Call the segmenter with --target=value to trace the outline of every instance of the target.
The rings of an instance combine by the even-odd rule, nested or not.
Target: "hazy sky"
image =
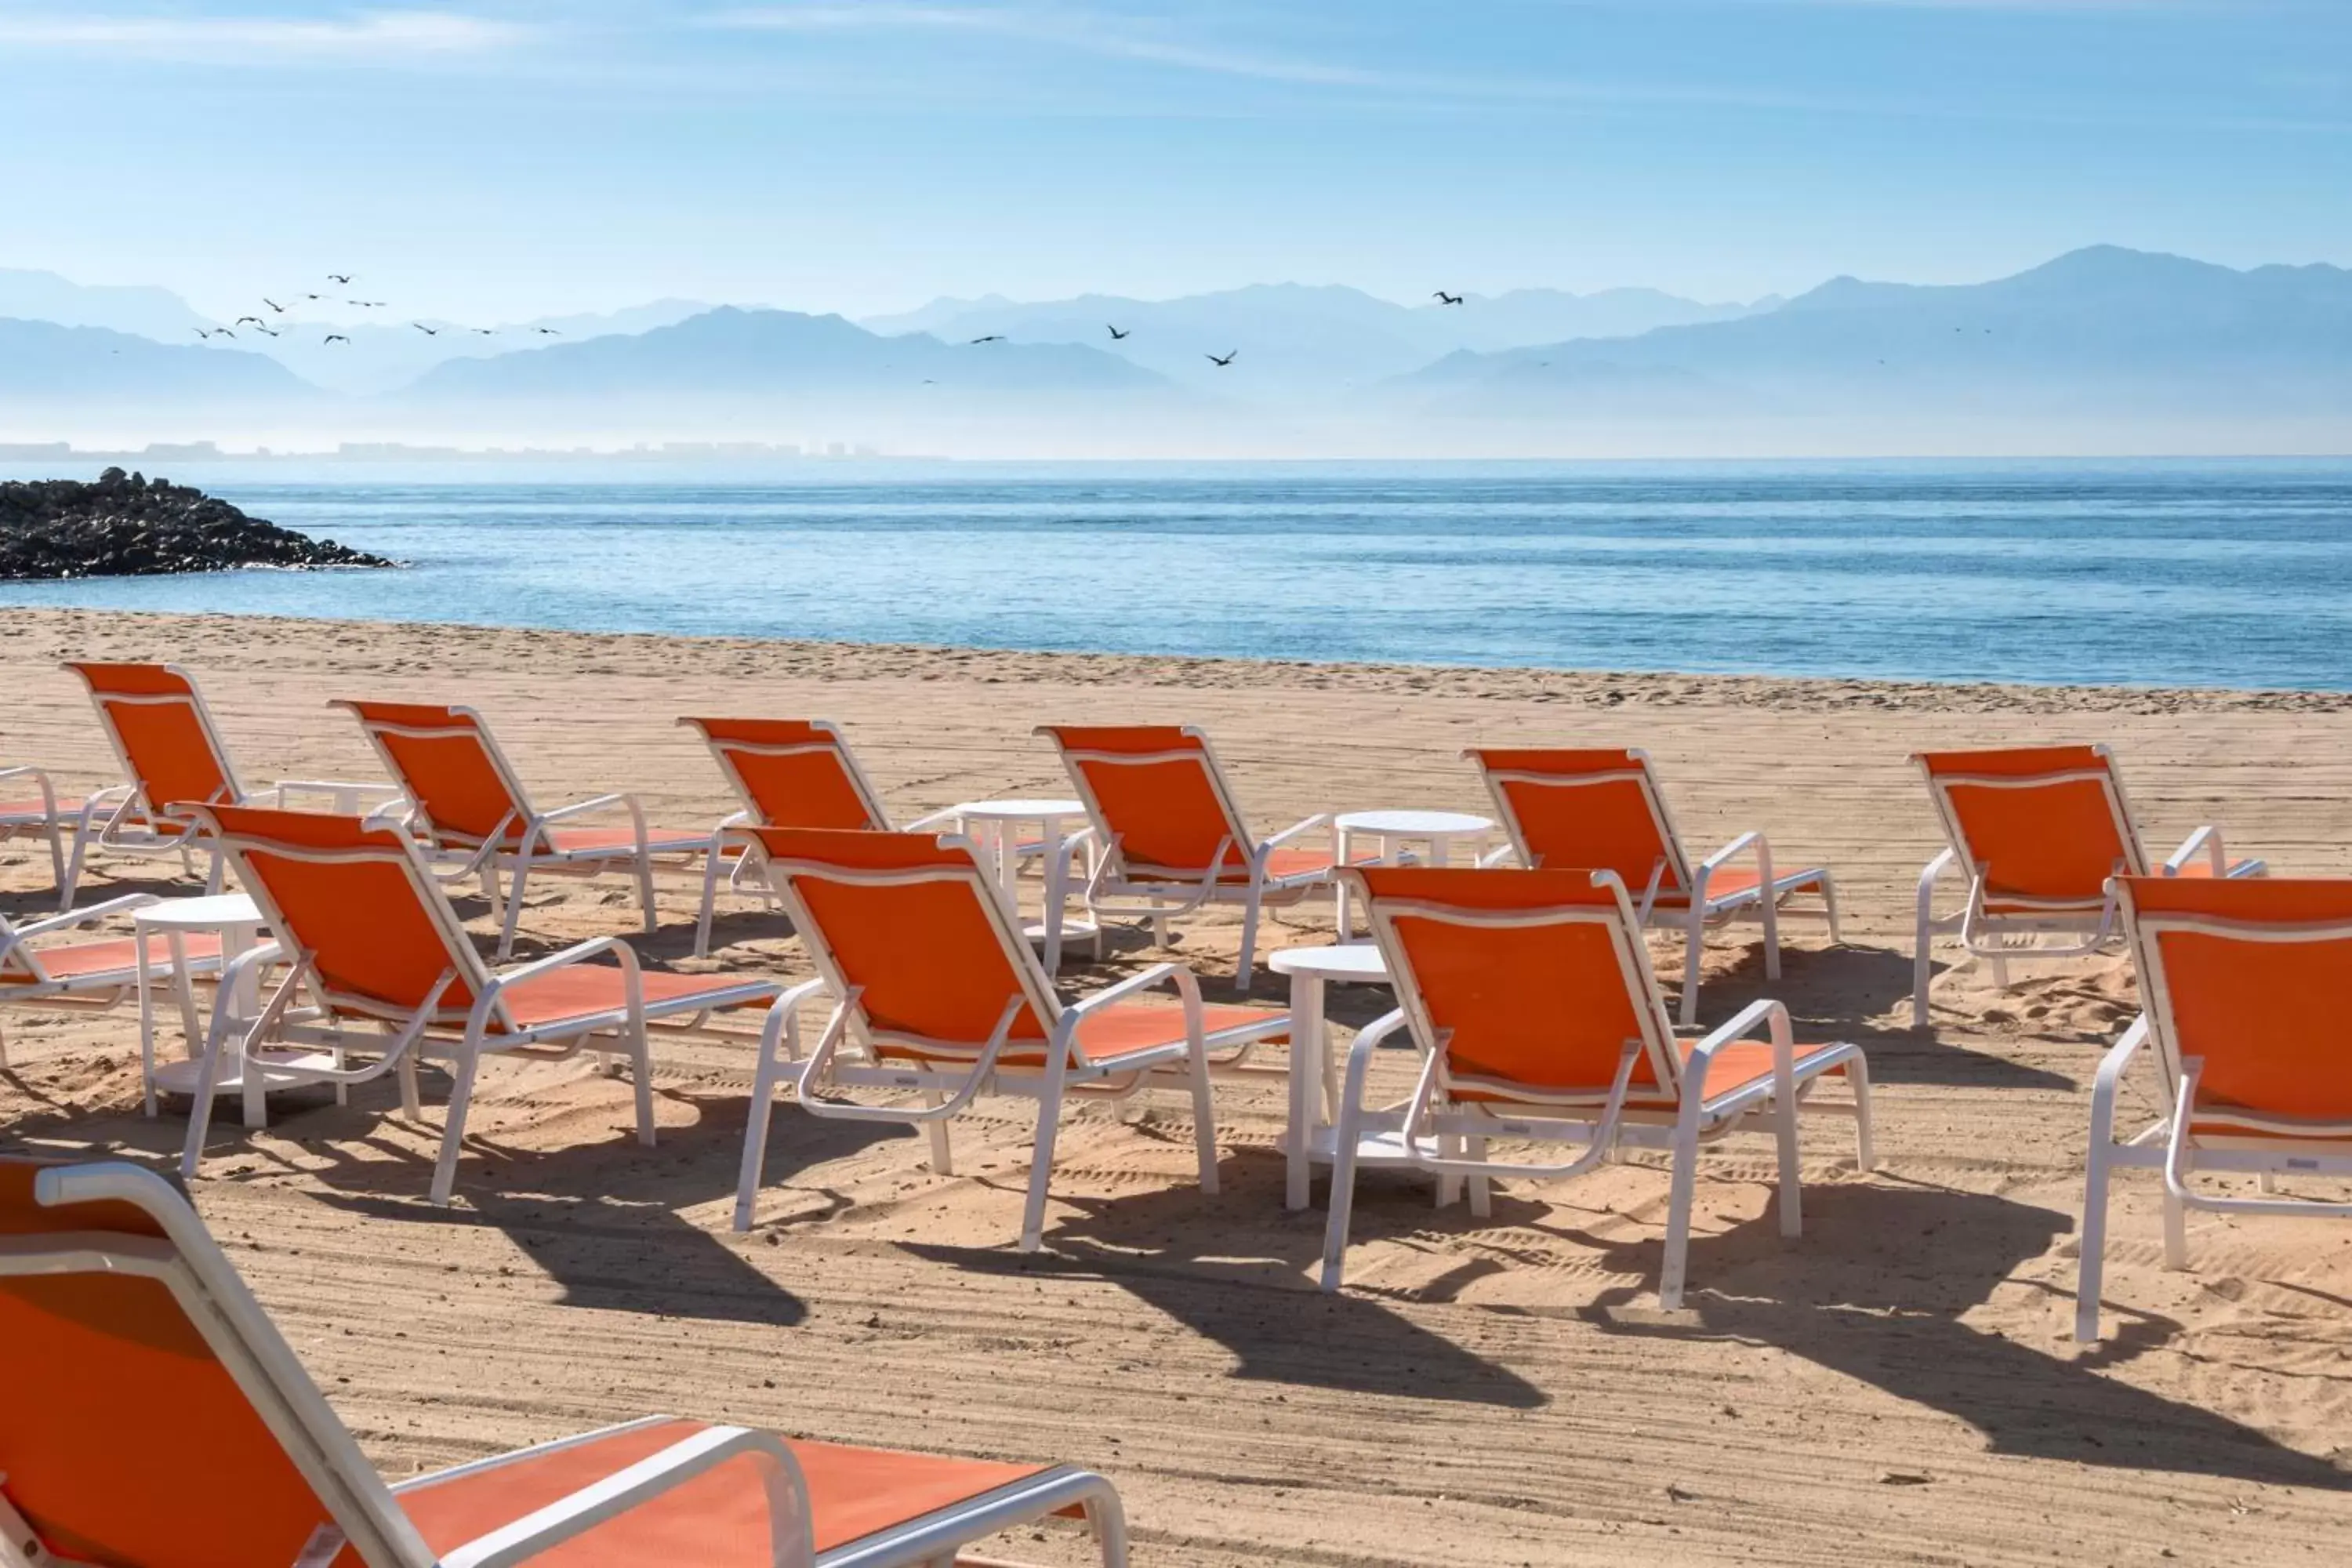
[[[1092,289],[1156,297],[1260,280],[1345,281],[1404,300],[1447,289],[1649,284],[1715,300],[1801,289],[1839,272],[1930,282],[1981,279],[2100,240],[2231,262],[2352,260],[2352,0],[1532,0],[927,4],[295,5],[0,1],[0,266],[49,268],[87,282],[163,282],[225,318],[262,292],[346,269],[399,310],[482,320],[620,304],[666,294],[864,313],[992,289],[1034,299]]]

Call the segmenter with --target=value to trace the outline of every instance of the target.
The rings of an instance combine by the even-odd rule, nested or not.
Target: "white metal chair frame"
[[[1126,1524],[1116,1489],[1100,1475],[1061,1465],[818,1554],[814,1549],[807,1484],[789,1447],[772,1432],[734,1426],[705,1426],[645,1459],[436,1557],[402,1508],[397,1497],[672,1418],[657,1415],[426,1474],[387,1488],[187,1202],[152,1172],[115,1162],[43,1169],[35,1177],[35,1201],[51,1208],[101,1202],[125,1203],[154,1220],[164,1234],[157,1239],[107,1232],[58,1232],[0,1240],[0,1279],[110,1274],[152,1279],[164,1286],[328,1510],[341,1539],[320,1543],[320,1562],[346,1542],[370,1568],[512,1568],[742,1456],[756,1457],[769,1501],[771,1568],[921,1568],[955,1559],[959,1545],[1071,1508],[1082,1510],[1099,1543],[1104,1568],[1126,1568]],[[37,1540],[0,1491],[0,1563],[14,1568],[63,1563],[36,1547],[31,1556],[15,1542]]]
[[[482,1058],[520,1052],[562,1060],[587,1049],[623,1056],[631,1063],[639,1143],[656,1143],[650,1050],[652,1032],[740,1040],[751,1032],[710,1027],[712,1014],[756,1001],[772,1000],[761,1033],[762,1050],[789,1017],[778,982],[747,979],[733,987],[665,1002],[646,1002],[635,952],[618,937],[589,940],[515,969],[494,973],[482,963],[421,851],[404,834],[394,849],[374,847],[318,849],[268,843],[257,847],[271,858],[320,864],[396,865],[440,938],[449,964],[420,1007],[402,1011],[369,995],[331,990],[261,878],[245,861],[247,841],[230,834],[223,841],[277,939],[240,953],[222,977],[225,989],[282,963],[287,969],[234,1047],[241,1055],[247,1126],[265,1126],[267,1089],[307,1083],[332,1083],[339,1090],[397,1071],[404,1115],[421,1121],[422,1106],[415,1069],[419,1058],[448,1062],[454,1079],[430,1194],[437,1206],[451,1201],[466,1121]],[[523,1026],[513,1018],[505,994],[518,984],[607,954],[616,959],[625,981],[623,1007]],[[228,1040],[229,1022],[217,1008],[199,1070],[181,1171],[193,1178],[200,1161]],[[474,998],[465,1009],[441,1006],[441,996],[460,982]],[[364,1035],[344,1026],[347,1019],[366,1020],[377,1028]],[[349,1067],[346,1054],[356,1049],[372,1053],[365,1064]],[[297,1005],[302,988],[312,999]]]
[[[1365,1162],[1410,1165],[1440,1175],[1443,1204],[1454,1180],[1467,1178],[1473,1215],[1488,1216],[1490,1177],[1565,1178],[1580,1174],[1631,1147],[1669,1151],[1673,1170],[1659,1300],[1666,1310],[1679,1308],[1684,1291],[1698,1150],[1760,1120],[1769,1120],[1778,1145],[1780,1226],[1784,1237],[1801,1234],[1801,1203],[1797,1119],[1801,1110],[1854,1121],[1858,1170],[1874,1168],[1867,1062],[1859,1046],[1833,1043],[1796,1060],[1791,1020],[1784,1004],[1760,998],[1696,1042],[1685,1061],[1622,879],[1603,869],[1593,879],[1615,889],[1614,906],[1573,905],[1545,910],[1475,911],[1414,900],[1364,899],[1401,1005],[1367,1026],[1350,1046],[1339,1102],[1321,1286],[1329,1292],[1341,1285],[1356,1168]],[[1494,1080],[1455,1079],[1449,1068],[1445,1033],[1436,1027],[1395,921],[1402,916],[1477,929],[1511,929],[1570,923],[1599,924],[1607,929],[1628,997],[1638,999],[1641,1036],[1626,1042],[1613,1080],[1605,1090],[1580,1087],[1549,1094]],[[1376,1050],[1400,1029],[1407,1030],[1423,1060],[1414,1092],[1404,1105],[1376,1112],[1363,1104],[1366,1077]],[[1757,1037],[1760,1028],[1773,1048],[1773,1073],[1704,1100],[1688,1087],[1704,1083],[1709,1060],[1727,1045]],[[1563,1163],[1489,1159],[1487,1142],[1495,1138],[1583,1145],[1583,1152]],[[1843,1068],[1848,1076],[1851,1101],[1813,1102],[1810,1096],[1822,1075]],[[1654,1082],[1635,1098],[1632,1073],[1646,1058]],[[1508,1100],[1456,1100],[1456,1084]]]
[[[1498,866],[1509,856],[1529,868],[1538,865],[1507,786],[1566,789],[1636,783],[1665,854],[1654,861],[1646,884],[1633,901],[1636,927],[1680,931],[1685,941],[1685,981],[1680,993],[1679,1025],[1686,1029],[1696,1026],[1705,933],[1745,914],[1756,915],[1763,930],[1766,978],[1776,981],[1782,975],[1779,922],[1783,915],[1822,919],[1832,944],[1842,941],[1834,881],[1828,868],[1811,868],[1776,877],[1769,837],[1761,831],[1744,832],[1693,867],[1645,752],[1631,750],[1633,768],[1567,776],[1539,772],[1479,767],[1482,778],[1510,842],[1477,862],[1483,867]],[[1752,857],[1759,868],[1756,885],[1710,896],[1706,887],[1717,870],[1743,856]],[[1820,910],[1786,907],[1790,897],[1816,889],[1822,902]],[[1659,907],[1660,893],[1686,889],[1687,908]]]
[[[104,817],[95,800],[86,797],[79,806],[61,813],[53,783],[47,771],[32,765],[0,767],[0,785],[17,779],[26,779],[40,792],[37,812],[0,813],[0,843],[21,836],[45,838],[49,851],[60,911],[71,910],[86,842],[93,823]],[[69,856],[63,838],[69,823],[73,826],[76,841]]]
[[[2016,957],[2089,956],[2118,941],[2116,900],[2110,882],[2099,900],[2038,899],[2003,892],[1995,901],[2020,908],[1994,912],[1986,910],[1987,868],[1975,860],[1950,788],[2028,789],[2095,781],[2105,799],[2126,859],[2112,869],[2116,875],[2176,875],[2200,855],[2208,856],[2216,878],[2266,875],[2265,861],[2229,862],[2218,826],[2205,824],[2194,829],[2167,860],[2151,868],[2110,747],[2101,744],[2091,748],[2104,762],[2103,767],[2026,775],[1936,773],[1919,763],[1948,844],[1922,868],[1916,890],[1912,1027],[1927,1026],[1932,975],[1931,951],[1936,938],[1955,933],[1968,954],[1990,960],[1996,986],[2009,985],[2008,960]],[[1938,880],[1954,869],[1969,880],[1963,906],[1940,916],[1933,910]]]
[[[1024,1095],[1040,1101],[1020,1247],[1025,1252],[1040,1247],[1050,1171],[1065,1096],[1087,1093],[1122,1100],[1147,1087],[1149,1079],[1181,1078],[1192,1097],[1200,1187],[1207,1194],[1218,1192],[1210,1052],[1212,1046],[1244,1046],[1287,1028],[1286,1018],[1207,1034],[1197,980],[1181,963],[1160,963],[1066,1006],[1061,1002],[996,884],[978,865],[882,870],[769,859],[768,874],[823,976],[797,987],[777,1005],[787,1023],[762,1041],[734,1216],[735,1229],[749,1229],[776,1088],[789,1081],[806,1112],[821,1118],[887,1122],[928,1128],[930,1168],[941,1174],[953,1173],[947,1121],[980,1093]],[[961,885],[971,889],[984,912],[1014,986],[991,1036],[985,1042],[937,1040],[875,1029],[824,930],[798,894],[795,879],[803,876],[860,886]],[[1164,983],[1178,993],[1184,1021],[1184,1040],[1092,1060],[1076,1045],[1077,1026],[1093,1012]],[[786,1005],[824,992],[838,998],[810,1056],[800,1058],[798,1027]],[[918,1108],[825,1100],[819,1090],[833,1086],[919,1091],[925,1103]],[[1020,1042],[1017,1049],[1043,1056],[1041,1067],[998,1065],[1024,1008],[1046,1026],[1046,1040]],[[970,1066],[950,1067],[885,1058],[877,1043],[898,1045],[929,1058],[968,1058]],[[843,1060],[844,1040],[855,1041],[864,1060]],[[970,849],[968,841],[950,837],[941,842]]]
[[[786,743],[752,742],[713,736],[702,731],[694,718],[680,718],[679,725],[697,729],[743,807],[720,819],[713,835],[723,841],[730,829],[749,826],[764,826],[753,793],[735,762],[737,754],[776,757],[816,753],[831,754],[840,764],[870,823],[878,830],[922,831],[956,816],[952,807],[931,813],[897,830],[838,723],[824,719],[808,721],[809,727],[830,740]],[[716,853],[706,858],[703,890],[695,952],[698,957],[708,954],[721,856]],[[757,867],[761,851],[755,839],[737,837],[738,852],[729,876],[730,892],[737,891],[748,872]],[[759,895],[769,903],[776,900],[762,880]]]
[[[501,961],[512,953],[528,879],[533,871],[593,879],[623,862],[637,881],[646,933],[658,930],[653,879],[654,868],[675,858],[716,857],[719,833],[652,847],[644,808],[634,794],[617,791],[541,812],[533,807],[520,778],[479,712],[468,707],[452,706],[448,724],[407,726],[368,718],[353,703],[337,701],[354,715],[392,778],[409,782],[385,736],[429,740],[467,740],[479,748],[509,799],[509,811],[485,837],[438,826],[411,788],[404,798],[408,827],[428,852],[435,875],[451,882],[477,876],[501,929],[497,955]],[[552,841],[552,830],[583,816],[617,807],[625,810],[632,825],[632,843],[615,847],[559,849]],[[698,927],[697,956],[706,955],[712,880],[705,872],[705,900]],[[497,878],[501,869],[509,875],[503,894]],[[509,830],[519,830],[511,849],[506,841]]]
[[[38,1002],[42,1006],[108,1011],[137,994],[140,988],[137,957],[118,969],[59,977],[51,977],[42,962],[40,951],[29,944],[34,938],[83,925],[163,901],[152,894],[131,894],[16,927],[0,915],[0,972],[16,964],[31,977],[0,984],[0,1006]],[[187,1037],[193,1043],[202,1037],[194,1007],[193,980],[199,975],[218,975],[223,964],[216,955],[187,958],[180,954],[160,964],[150,961],[146,967],[150,975],[167,974],[173,979]],[[0,1029],[0,1069],[8,1066],[5,1031]]]
[[[1067,858],[1085,846],[1094,857],[1094,868],[1082,888],[1082,900],[1097,928],[1105,919],[1150,921],[1158,944],[1168,944],[1170,920],[1213,903],[1240,903],[1244,912],[1235,977],[1237,988],[1246,994],[1254,982],[1257,930],[1265,908],[1298,902],[1309,890],[1332,883],[1331,868],[1276,876],[1267,869],[1273,853],[1307,833],[1331,827],[1332,813],[1314,814],[1263,839],[1254,841],[1213,746],[1203,730],[1185,725],[1181,732],[1198,742],[1198,748],[1146,753],[1085,751],[1057,747],[1075,791],[1087,808],[1091,826],[1067,840],[1059,871],[1066,878]],[[1087,765],[1151,766],[1188,762],[1202,769],[1227,825],[1207,868],[1129,864],[1085,771]],[[1230,880],[1228,868],[1244,871],[1245,880]],[[1053,738],[1050,726],[1036,732]]]
[[[2284,925],[2179,914],[2137,915],[2126,910],[2124,923],[2147,1005],[2104,1058],[2094,1079],[2084,1214],[2080,1235],[2075,1339],[2096,1342],[2111,1172],[2117,1166],[2162,1170],[2165,1268],[2187,1268],[2186,1210],[2352,1217],[2352,1204],[2271,1196],[2277,1174],[2352,1176],[2352,1122],[2322,1124],[2197,1103],[2203,1058],[2183,1054],[2177,1036],[2160,938],[2170,932],[2189,932],[2252,942],[2295,943],[2352,941],[2352,923]],[[2116,1136],[2116,1101],[2123,1076],[2150,1043],[2164,1089],[2165,1114],[2120,1142]],[[2199,1193],[2189,1182],[2197,1171],[2258,1173],[2263,1197],[2231,1198]],[[2242,1136],[2192,1131],[2197,1124],[2238,1128]]]

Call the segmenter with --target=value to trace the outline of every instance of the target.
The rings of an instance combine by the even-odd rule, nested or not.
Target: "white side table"
[[[1376,810],[1339,814],[1334,818],[1335,864],[1343,867],[1353,863],[1353,840],[1367,837],[1378,841],[1378,859],[1382,863],[1396,863],[1404,848],[1416,842],[1425,847],[1424,863],[1440,866],[1450,864],[1456,839],[1470,839],[1474,845],[1496,829],[1498,824],[1486,816],[1459,812],[1419,810]],[[1344,879],[1338,879],[1335,896],[1335,921],[1340,943],[1354,943],[1361,940],[1353,932],[1349,894]]]
[[[244,973],[232,986],[225,977],[232,962],[258,941],[265,922],[254,900],[243,893],[164,900],[133,910],[145,1115],[156,1116],[158,1089],[193,1095],[198,1083],[202,1055],[214,1035],[236,1020],[248,1020],[258,1014],[258,984],[254,973]],[[153,977],[149,961],[149,943],[159,935],[166,943],[174,974],[185,971],[184,938],[192,931],[219,934],[224,977],[214,996],[213,1017],[201,1037],[192,1005],[183,1003],[183,1017],[188,1032],[186,1059],[158,1065],[155,1060],[153,1021]],[[244,1091],[241,1053],[215,1081],[215,1093]],[[253,1124],[252,1100],[247,1099],[247,1123]]]
[[[1091,937],[1099,958],[1101,931],[1094,921],[1068,921],[1066,908],[1069,890],[1061,853],[1066,842],[1088,826],[1085,805],[1080,800],[1057,798],[1011,798],[959,803],[950,813],[979,845],[982,865],[992,872],[1017,916],[1017,870],[1025,850],[1016,829],[1034,821],[1042,830],[1035,849],[1045,857],[1044,920],[1023,924],[1024,936],[1044,945],[1044,964],[1049,974],[1058,973],[1065,938],[1074,936]]]
[[[1276,951],[1268,962],[1274,972],[1291,975],[1288,1125],[1286,1133],[1286,1207],[1294,1211],[1308,1206],[1311,1160],[1329,1158],[1329,1136],[1339,1091],[1326,1038],[1324,986],[1330,981],[1385,984],[1391,978],[1379,947],[1367,942],[1349,945],[1294,947]]]

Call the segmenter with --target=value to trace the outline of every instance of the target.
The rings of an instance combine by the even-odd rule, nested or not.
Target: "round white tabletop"
[[[1339,814],[1333,820],[1335,827],[1345,832],[1392,837],[1454,836],[1487,833],[1497,826],[1492,819],[1473,814],[1428,810],[1373,810]]]
[[[1271,955],[1268,965],[1276,973],[1296,975],[1308,975],[1328,981],[1385,983],[1391,978],[1379,947],[1370,942],[1347,945],[1300,946],[1282,949]]]
[[[1013,798],[959,803],[952,809],[954,815],[971,819],[1000,821],[1020,821],[1041,820],[1085,815],[1084,804],[1076,799]]]
[[[251,926],[262,923],[263,916],[255,901],[248,895],[232,893],[166,900],[132,910],[133,924],[144,929],[214,931],[226,927]]]

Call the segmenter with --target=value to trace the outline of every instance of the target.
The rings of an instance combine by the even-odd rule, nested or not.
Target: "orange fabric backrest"
[[[976,1048],[987,1043],[1013,996],[1025,992],[1024,977],[1007,955],[985,901],[992,896],[970,851],[926,834],[787,828],[753,828],[773,874],[785,878],[818,930],[815,933],[845,984],[861,988],[860,1005],[874,1030]],[[1017,1017],[1010,1039],[1041,1041],[1048,1032],[1033,1002]],[[863,878],[898,873],[940,875],[900,883],[877,882]]]
[[[0,1421],[0,1487],[53,1554],[115,1568],[291,1568],[330,1513],[170,1289],[153,1277],[96,1271],[0,1278],[0,1375],[9,1390],[9,1415]],[[64,1232],[152,1247],[163,1231],[142,1209],[118,1201],[43,1207],[33,1195],[36,1176],[50,1161],[0,1156],[0,1237],[21,1245]],[[358,1568],[358,1555],[346,1546],[333,1568]]]
[[[1178,726],[1047,726],[1041,731],[1052,737],[1103,819],[1101,827],[1118,841],[1120,857],[1129,868],[1204,873],[1223,843],[1223,866],[1245,869],[1255,846],[1219,793],[1204,741],[1196,733]]]
[[[1663,858],[1666,866],[1657,883],[1661,891],[1686,890],[1681,853],[1665,835],[1653,804],[1644,761],[1638,753],[1622,749],[1478,749],[1470,752],[1501,798],[1521,841],[1517,846],[1531,866],[1604,868],[1614,872],[1638,900]]]
[[[234,798],[236,792],[224,755],[198,705],[194,687],[183,674],[159,664],[72,663],[68,666],[82,678],[149,806],[159,811],[178,803],[209,803]]]
[[[2093,746],[2064,746],[1919,753],[1916,759],[1948,799],[1968,858],[1983,875],[1989,901],[2008,898],[2101,903],[2108,878],[2139,869],[2138,852],[2109,796],[2115,776],[2109,758]]]
[[[481,844],[495,834],[503,841],[520,840],[528,807],[499,767],[478,718],[463,709],[438,705],[344,700],[334,703],[353,712],[367,730],[411,800],[422,807],[435,832]],[[428,734],[398,733],[394,731],[426,731]]]
[[[865,795],[848,763],[841,737],[828,727],[800,720],[687,718],[682,722],[694,726],[723,758],[755,819],[765,825],[803,827],[882,830],[888,826]]]
[[[223,807],[204,813],[235,857],[251,889],[269,910],[274,932],[312,956],[317,981],[338,1000],[373,1015],[405,1016],[420,1006],[446,971],[457,966],[459,976],[442,994],[436,1012],[462,1016],[473,1003],[470,955],[453,952],[449,938],[415,885],[412,855],[397,828],[369,826],[364,818],[254,807]],[[324,860],[299,858],[302,851],[346,854],[349,858]]]
[[[1643,963],[1639,937],[1631,935],[1622,892],[1588,868],[1489,869],[1367,867],[1341,874],[1359,878],[1395,973],[1411,984],[1456,1079],[1470,1078],[1552,1091],[1602,1091],[1614,1079],[1626,1043],[1656,1034],[1649,998],[1629,984],[1620,959],[1620,940]],[[1656,1085],[1657,1061],[1646,1048],[1631,1081]],[[1530,924],[1497,923],[1478,917],[1530,916]]]
[[[2293,1117],[2352,1123],[2352,1029],[2344,1017],[2352,995],[2352,936],[2315,934],[2326,928],[2352,928],[2352,879],[2193,879],[2154,876],[2118,879],[2124,912],[2141,969],[2140,983],[2164,1036],[2180,1057],[2203,1058],[2200,1102]],[[2174,927],[2187,919],[2234,929],[2199,931]],[[2150,946],[2162,973],[2160,989],[2146,971]],[[2299,931],[2315,933],[2299,940],[2274,940]]]

